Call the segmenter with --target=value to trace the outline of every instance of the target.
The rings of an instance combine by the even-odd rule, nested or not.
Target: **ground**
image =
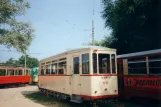
[[[97,104],[97,106],[94,106],[95,103],[93,103],[85,102],[81,104],[77,104],[67,101],[55,99],[52,97],[48,97],[44,95],[39,91],[37,86],[25,86],[25,87],[7,88],[0,89],[0,107],[161,107],[161,105],[153,102],[153,103],[148,102],[150,101],[145,100],[144,103],[140,100],[137,100],[137,103],[132,101],[124,102],[121,101],[113,103],[108,103],[107,104],[108,100],[101,100],[97,102]]]
[[[6,88],[0,89],[0,107],[99,107],[97,106],[93,106],[93,103],[89,103],[89,102],[81,104],[76,104],[68,101],[53,99],[52,97],[48,97],[44,95],[39,91],[37,86],[27,86],[25,87],[8,88]]]
[[[31,100],[26,98],[23,94],[27,94],[33,92],[38,91],[38,88],[35,86],[26,86],[26,87],[10,88],[0,89],[0,106],[3,107],[47,107],[38,103],[36,103]]]

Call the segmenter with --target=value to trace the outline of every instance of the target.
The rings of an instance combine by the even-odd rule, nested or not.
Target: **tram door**
[[[72,81],[72,93],[78,95],[79,95],[81,91],[81,87],[80,74],[80,56],[78,55],[79,56],[74,56],[73,59],[73,68]]]
[[[124,79],[123,68],[123,63],[118,61],[117,65],[118,69],[118,82],[119,94],[122,95],[124,91],[124,81],[123,77]]]

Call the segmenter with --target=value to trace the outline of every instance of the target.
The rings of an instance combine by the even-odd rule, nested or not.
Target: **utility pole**
[[[92,20],[92,46],[94,46],[94,20]]]
[[[26,72],[26,49],[25,51],[25,74]]]
[[[92,27],[92,46],[94,46],[94,0],[93,1],[93,14]]]

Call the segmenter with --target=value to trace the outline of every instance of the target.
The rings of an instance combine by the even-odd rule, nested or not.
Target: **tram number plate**
[[[109,77],[105,76],[100,78],[104,79],[107,79]]]

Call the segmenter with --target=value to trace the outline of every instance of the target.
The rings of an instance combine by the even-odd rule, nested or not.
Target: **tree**
[[[103,8],[102,16],[105,21],[105,27],[110,27],[112,30],[112,35],[113,40],[110,44],[109,46],[118,50],[118,54],[122,54],[132,52],[148,50],[152,49],[161,48],[161,44],[160,42],[161,38],[161,34],[160,30],[161,26],[161,18],[160,16],[161,12],[160,10],[161,4],[160,0],[111,0],[102,0]]]
[[[30,8],[29,3],[23,0],[0,0],[0,44],[3,45],[7,46],[9,48],[13,47],[17,49],[19,52],[23,52],[24,53],[27,49],[31,42],[34,36],[33,33],[34,31],[32,27],[31,28],[31,24],[16,20],[16,16],[24,15],[27,9]]]
[[[32,68],[37,67],[38,67],[39,63],[38,59],[32,57],[28,55],[26,55],[26,67]],[[19,63],[24,66],[25,66],[25,56],[23,54],[19,59]]]
[[[100,41],[94,40],[94,46],[102,46],[102,41]],[[92,42],[90,42],[84,45],[88,45],[91,46],[92,44]]]
[[[20,66],[25,67],[25,56],[23,55],[17,60],[13,60],[15,59],[11,58],[7,61],[4,63],[3,64],[3,65],[8,66]],[[37,67],[38,67],[39,63],[38,59],[32,57],[28,55],[26,55],[26,67],[32,68]]]
[[[94,42],[94,46],[98,46],[109,47],[112,43],[114,41],[112,37],[108,36],[106,36],[101,40],[99,41],[95,40]],[[91,42],[86,45],[92,46],[91,45],[93,44]]]
[[[20,66],[19,61],[17,60],[12,59],[14,58],[10,58],[9,60],[4,63],[4,65],[9,66]]]

